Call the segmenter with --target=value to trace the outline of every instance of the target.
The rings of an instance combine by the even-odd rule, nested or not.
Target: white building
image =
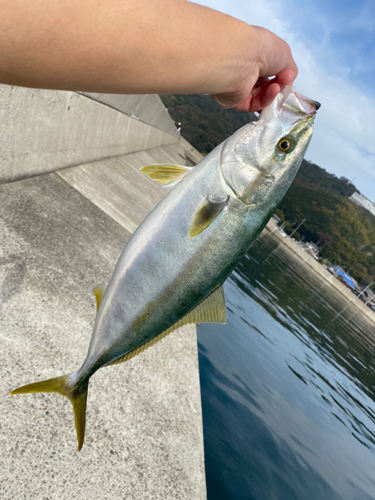
[[[369,211],[375,216],[375,204],[370,201],[369,199],[362,195],[357,192],[354,192],[349,198],[350,200],[358,205],[363,207]]]

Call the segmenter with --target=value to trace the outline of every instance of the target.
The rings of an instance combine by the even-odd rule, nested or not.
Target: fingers
[[[264,90],[253,99],[252,104],[252,111],[260,111],[270,105],[281,90],[281,86],[276,82],[272,81],[266,86]]]
[[[282,92],[287,85],[291,85],[295,78],[294,72],[291,70],[285,70],[271,80],[265,77],[260,77],[247,97],[239,104],[233,107],[233,109],[250,112],[259,112],[263,109],[271,104],[279,92]]]
[[[282,89],[286,87],[288,85],[292,85],[297,76],[297,73],[293,73],[295,72],[290,69],[286,69],[288,70],[283,71],[278,75],[277,75],[275,79]]]
[[[260,49],[260,70],[259,72],[260,76],[265,76],[270,77],[274,75],[278,75],[287,70],[293,71],[294,79],[297,77],[298,69],[292,55],[291,49],[287,42],[286,42],[270,31],[264,28],[257,26],[253,26],[259,37]]]
[[[263,84],[256,95],[250,95],[241,103],[233,108],[240,111],[255,112],[259,112],[271,104],[281,89],[280,85],[273,81],[268,83]]]
[[[275,81],[279,84],[282,90],[288,85],[292,85],[297,75],[297,73],[293,73],[295,72],[289,69],[282,72],[278,75],[275,77]]]
[[[252,112],[252,107],[251,102],[252,104],[253,96],[251,95],[249,95],[244,101],[239,104],[235,106],[233,106],[233,109],[241,111]],[[254,111],[256,111],[255,108]]]
[[[224,109],[231,108],[249,112],[260,111],[271,104],[279,92],[282,92],[287,85],[292,85],[298,73],[298,69],[293,59],[289,45],[272,33],[265,29],[256,27],[260,35],[263,35],[265,42],[263,45],[264,51],[259,64],[259,69],[256,76],[254,73],[250,74],[247,82],[242,88],[234,92],[224,94],[220,94],[213,96],[214,100]]]
[[[236,104],[237,102],[238,104],[238,99],[235,94],[217,94],[215,95],[211,95],[211,96],[216,103],[223,109],[237,109]]]

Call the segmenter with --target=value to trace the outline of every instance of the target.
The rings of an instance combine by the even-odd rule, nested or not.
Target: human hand
[[[238,89],[227,93],[212,95],[213,99],[224,109],[231,108],[249,112],[260,111],[264,108],[270,105],[278,93],[282,91],[287,85],[291,85],[297,76],[298,69],[293,59],[289,45],[284,41],[266,29],[254,26],[259,39],[259,51],[249,51],[251,60],[245,69],[244,84],[240,84]]]

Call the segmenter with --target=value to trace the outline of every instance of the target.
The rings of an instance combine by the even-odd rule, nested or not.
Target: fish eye
[[[278,147],[281,152],[286,153],[290,152],[292,150],[293,144],[293,143],[290,137],[283,137],[278,143]]]

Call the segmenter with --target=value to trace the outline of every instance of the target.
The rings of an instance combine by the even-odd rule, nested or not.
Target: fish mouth
[[[320,107],[320,103],[314,100],[308,98],[296,92],[294,87],[288,85],[283,91],[278,94],[272,104],[261,112],[259,120],[265,123],[270,122],[275,119],[279,122],[279,126],[281,127],[281,131],[286,132],[298,122],[302,121],[305,122],[305,118],[314,119],[317,111]]]
[[[301,94],[297,93],[293,87],[289,86],[284,91],[281,95],[279,106],[279,112],[289,112],[295,114],[299,116],[311,116],[315,114],[322,105],[318,102],[308,98]]]
[[[283,91],[278,94],[272,104],[263,110],[260,115],[259,120],[261,121],[271,123],[275,118],[279,125],[281,134],[286,133],[299,122],[306,123],[306,117],[310,119],[308,121],[314,121],[315,115],[321,104],[297,92],[294,87],[288,86]]]

